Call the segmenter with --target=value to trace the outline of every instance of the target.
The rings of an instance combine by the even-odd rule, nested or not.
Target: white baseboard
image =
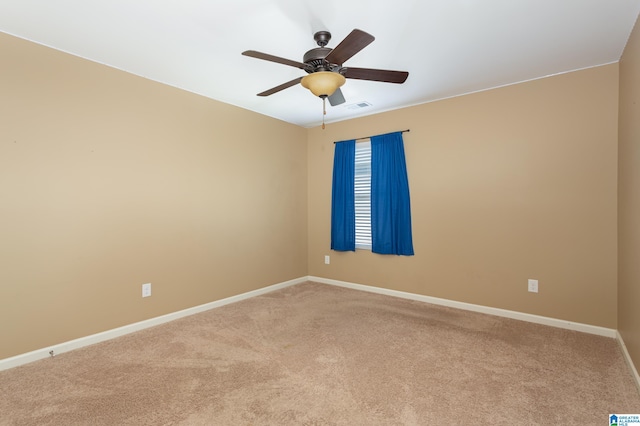
[[[76,339],[0,360],[0,371],[15,367],[49,357],[51,350],[56,355],[128,334],[198,313],[243,300],[308,281],[307,276],[276,284],[266,287],[216,301],[153,318],[91,335]]]
[[[639,393],[640,391],[640,376],[638,372],[628,351],[621,334],[617,330],[617,340],[620,345],[624,357],[631,371],[636,383]]]
[[[626,361],[634,378],[639,391],[640,391],[640,376],[627,349],[623,339],[618,330],[574,322],[513,311],[439,298],[359,284],[312,276],[308,276],[309,281],[338,286],[363,291],[424,302],[492,315],[514,319],[560,328],[582,332],[616,339],[620,346]]]
[[[617,337],[617,330],[596,326],[541,316],[496,308],[439,298],[399,291],[365,285],[346,282],[318,277],[310,276],[308,280],[316,282],[327,284],[385,295],[413,300],[439,305],[487,314],[514,319],[566,329],[613,338]]]
[[[244,300],[308,281],[312,281],[337,286],[429,303],[520,320],[608,337],[617,339],[621,346],[626,360],[632,370],[640,390],[640,378],[623,341],[617,330],[518,312],[416,294],[312,276],[306,276],[216,301],[153,318],[95,334],[54,345],[12,357],[0,360],[0,371],[50,357],[50,350],[56,355],[128,334],[222,306]]]

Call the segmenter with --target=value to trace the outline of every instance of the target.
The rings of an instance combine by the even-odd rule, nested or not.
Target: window
[[[372,245],[371,238],[371,145],[370,140],[368,140],[356,143],[355,150],[355,245],[357,249],[371,249]]]
[[[331,249],[338,251],[354,251],[358,248],[370,249],[374,253],[382,254],[413,255],[411,228],[410,200],[402,132],[369,137],[369,141],[356,144],[355,139],[335,143],[334,158],[331,213]]]

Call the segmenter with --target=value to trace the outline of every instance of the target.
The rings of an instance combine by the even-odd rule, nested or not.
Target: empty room
[[[640,0],[485,1],[235,0],[106,2],[11,0],[0,2],[0,425],[253,425],[611,424],[640,423],[640,293]]]

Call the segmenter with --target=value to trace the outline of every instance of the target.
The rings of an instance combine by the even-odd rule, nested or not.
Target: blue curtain
[[[371,137],[371,216],[372,252],[383,254],[410,255],[414,254],[412,238],[409,187],[408,182],[402,132],[397,132],[378,136]]]
[[[355,139],[334,144],[334,156],[331,217],[331,249],[339,251],[355,251],[355,192],[354,188],[355,170]]]

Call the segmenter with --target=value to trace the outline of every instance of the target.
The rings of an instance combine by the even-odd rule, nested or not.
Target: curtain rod
[[[356,138],[355,140],[359,140],[368,139],[374,136],[367,136],[365,137]],[[410,132],[410,129],[408,129],[400,131],[401,133]],[[342,142],[346,142],[344,141],[334,141],[334,144]],[[395,132],[391,132],[389,133],[393,133]]]

